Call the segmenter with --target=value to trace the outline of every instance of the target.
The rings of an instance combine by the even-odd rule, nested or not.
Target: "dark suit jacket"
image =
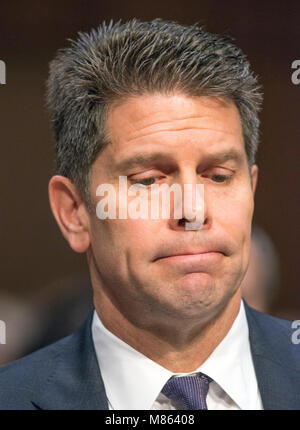
[[[40,409],[66,409],[73,410],[96,409],[108,409],[105,391],[94,348],[91,332],[92,313],[82,327],[75,333],[53,344],[4,367],[0,368],[0,409],[4,410],[15,409],[29,410]],[[292,331],[290,322],[265,315],[254,310],[245,304],[246,313],[249,327],[249,334],[255,369],[264,409],[289,409],[300,410],[300,344],[293,344],[291,339]]]

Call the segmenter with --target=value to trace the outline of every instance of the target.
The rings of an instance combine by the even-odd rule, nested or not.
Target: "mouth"
[[[208,250],[210,251],[194,252],[185,252],[177,253],[161,256],[160,256],[154,260],[159,260],[173,258],[177,259],[184,258],[210,258],[218,256],[219,254],[224,255],[224,253],[220,251]]]
[[[219,263],[224,255],[222,252],[216,251],[203,251],[205,252],[181,253],[171,254],[157,258],[156,261],[162,264],[167,264],[175,266],[173,267],[181,268],[185,271],[190,272],[200,272],[214,266]]]

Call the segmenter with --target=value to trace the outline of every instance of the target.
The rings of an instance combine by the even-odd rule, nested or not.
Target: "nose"
[[[205,194],[204,184],[199,181],[199,176],[196,174],[187,173],[181,175],[177,183],[180,187],[182,193],[174,193],[174,198],[172,208],[170,215],[169,224],[170,228],[174,230],[200,230],[207,227],[209,223],[209,215],[207,198]],[[179,211],[181,207],[182,211]]]

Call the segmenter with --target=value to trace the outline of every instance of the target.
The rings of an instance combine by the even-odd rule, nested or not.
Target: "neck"
[[[178,321],[163,325],[158,325],[154,323],[147,326],[140,327],[128,320],[125,315],[120,312],[109,299],[106,295],[99,294],[100,289],[95,289],[94,302],[97,313],[105,327],[116,336],[138,351],[165,368],[173,372],[185,373],[194,371],[205,361],[226,335],[230,329],[240,309],[241,297],[240,290],[237,291],[226,304],[215,310],[215,314],[204,320],[196,321]]]

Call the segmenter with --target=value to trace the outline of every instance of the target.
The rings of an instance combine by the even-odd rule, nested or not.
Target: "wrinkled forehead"
[[[233,137],[243,142],[241,120],[236,106],[232,101],[214,97],[195,97],[179,94],[168,95],[156,94],[148,94],[128,98],[112,105],[109,110],[107,118],[107,125],[108,139],[114,150],[126,151],[133,146],[151,142],[155,143],[164,142],[166,137],[170,140],[184,134],[194,138],[205,138],[206,133],[213,133],[215,137],[215,142],[222,140],[222,135],[229,139]]]
[[[177,128],[184,128],[190,126],[201,126],[213,122],[223,130],[231,133],[241,132],[241,121],[238,111],[234,102],[228,99],[204,96],[198,97],[194,97],[178,93],[170,95],[159,94],[148,94],[129,97],[112,103],[108,111],[107,120],[107,130],[112,140],[118,139],[119,135],[124,132],[128,136],[133,138],[138,137],[139,133],[153,132],[165,129],[172,128],[172,121]]]

